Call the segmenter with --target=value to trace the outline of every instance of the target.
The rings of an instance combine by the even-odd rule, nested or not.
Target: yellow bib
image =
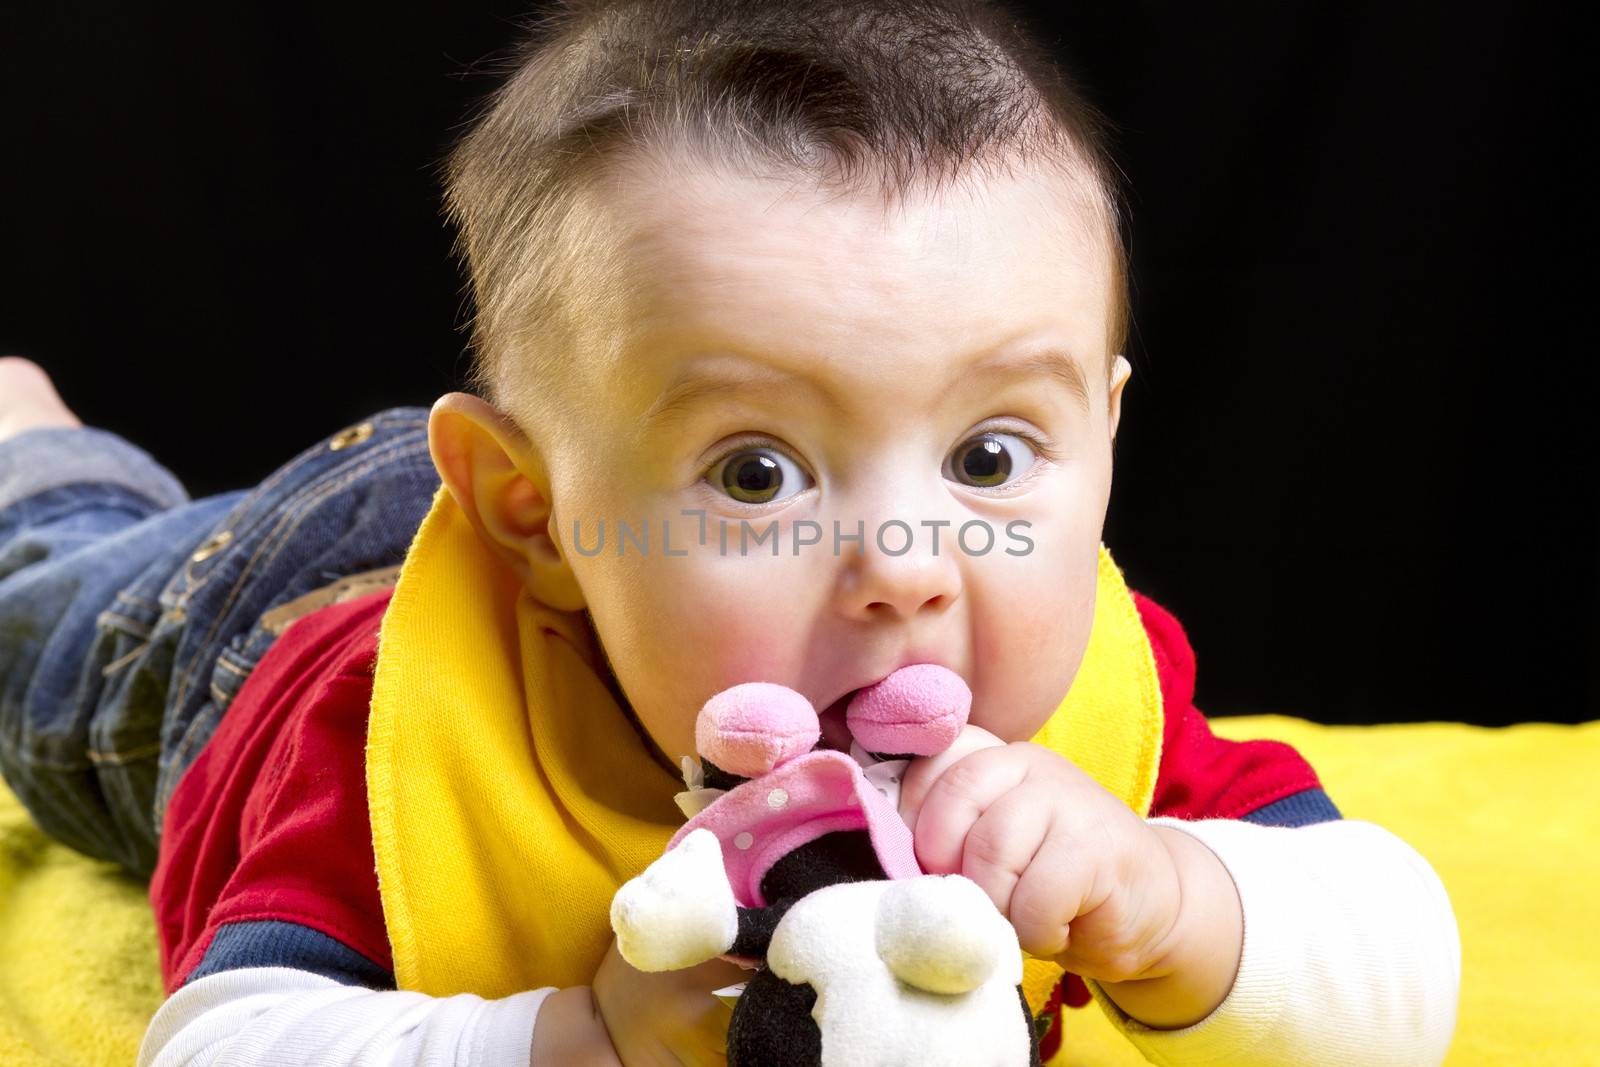
[[[683,819],[672,798],[683,784],[650,757],[640,737],[603,680],[604,660],[582,613],[555,610],[533,598],[483,544],[443,486],[411,546],[382,625],[368,733],[366,774],[375,856],[397,987],[442,997],[468,991],[492,999],[539,987],[589,984],[612,939],[608,909],[615,890],[659,855]],[[1092,631],[1082,664],[1066,698],[1033,740],[1072,760],[1141,815],[1147,815],[1160,759],[1163,708],[1152,651],[1122,574],[1102,544]],[[1038,1012],[1062,971],[1044,960],[1025,960],[1024,994]]]

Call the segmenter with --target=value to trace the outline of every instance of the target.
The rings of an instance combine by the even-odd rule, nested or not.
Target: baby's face
[[[1111,447],[1127,362],[1107,381],[1108,256],[1079,194],[1065,178],[1029,174],[906,204],[886,215],[872,198],[837,198],[701,169],[691,181],[634,177],[595,202],[623,283],[606,313],[591,317],[573,373],[583,412],[563,434],[551,469],[552,521],[620,685],[647,731],[672,761],[692,751],[696,713],[712,694],[742,681],[773,681],[801,691],[819,710],[910,662],[937,662],[959,673],[973,691],[971,722],[1009,741],[1030,738],[1067,694],[1086,647],[1094,607],[1097,552],[1111,484]],[[619,538],[619,521],[648,534],[647,549]]]

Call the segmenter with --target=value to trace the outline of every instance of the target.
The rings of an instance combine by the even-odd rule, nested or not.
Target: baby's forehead
[[[569,283],[550,376],[541,391],[531,379],[511,389],[548,398],[527,400],[525,409],[546,416],[545,430],[572,442],[629,441],[635,454],[659,455],[666,441],[676,445],[692,427],[667,423],[656,433],[643,420],[677,380],[711,358],[743,376],[750,388],[728,388],[702,405],[724,410],[777,401],[803,417],[843,411],[827,394],[783,390],[758,364],[793,368],[833,386],[841,401],[868,404],[892,389],[911,403],[911,387],[948,380],[951,370],[983,352],[1031,342],[1069,353],[1090,385],[1107,377],[1116,293],[1112,257],[1083,178],[1023,170],[886,202],[873,192],[842,194],[789,174],[758,175],[654,161],[589,184],[563,231]]]
[[[604,219],[626,253],[642,261],[673,247],[715,251],[717,239],[754,237],[760,244],[781,239],[787,231],[832,239],[819,253],[836,255],[876,243],[893,234],[896,248],[907,252],[977,231],[1041,232],[1071,246],[1098,246],[1111,236],[1110,208],[1087,166],[1015,164],[1003,169],[971,167],[953,179],[915,181],[900,188],[862,177],[845,186],[806,172],[753,170],[676,153],[665,159],[648,156],[616,162],[603,180],[588,189],[587,209]]]
[[[1033,301],[1081,316],[1102,314],[1111,279],[1110,234],[1085,176],[1040,169],[1020,169],[934,188],[914,188],[890,201],[873,190],[834,191],[802,176],[741,173],[726,167],[644,165],[598,188],[587,204],[605,238],[589,244],[616,299],[609,326],[640,342],[661,344],[668,334],[710,332],[737,321],[767,329],[845,336],[870,324],[937,318],[946,331],[1007,330],[1007,316],[1028,312]]]

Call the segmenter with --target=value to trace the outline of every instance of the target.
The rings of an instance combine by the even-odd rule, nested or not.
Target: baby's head
[[[1090,110],[1008,14],[971,0],[599,0],[565,5],[549,18],[448,160],[448,204],[472,283],[476,397],[453,393],[436,404],[429,433],[440,474],[477,531],[544,603],[588,615],[625,699],[670,766],[693,750],[696,715],[709,696],[745,681],[774,681],[803,693],[820,712],[909,662],[942,663],[971,687],[971,722],[1009,741],[1031,738],[1068,691],[1088,643],[1122,387],[1128,302],[1114,181]]]

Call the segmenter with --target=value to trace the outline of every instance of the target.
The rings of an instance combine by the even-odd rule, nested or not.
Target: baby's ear
[[[449,393],[439,399],[432,408],[428,424],[430,452],[441,479],[484,543],[515,571],[536,599],[560,611],[578,611],[585,606],[584,597],[551,525],[552,506],[549,475],[542,456],[514,421],[480,398],[464,393]]]
[[[1121,400],[1123,389],[1132,374],[1132,365],[1123,354],[1118,354],[1115,359],[1113,369],[1108,388],[1109,404],[1109,422],[1111,437],[1115,437],[1120,417]]]

